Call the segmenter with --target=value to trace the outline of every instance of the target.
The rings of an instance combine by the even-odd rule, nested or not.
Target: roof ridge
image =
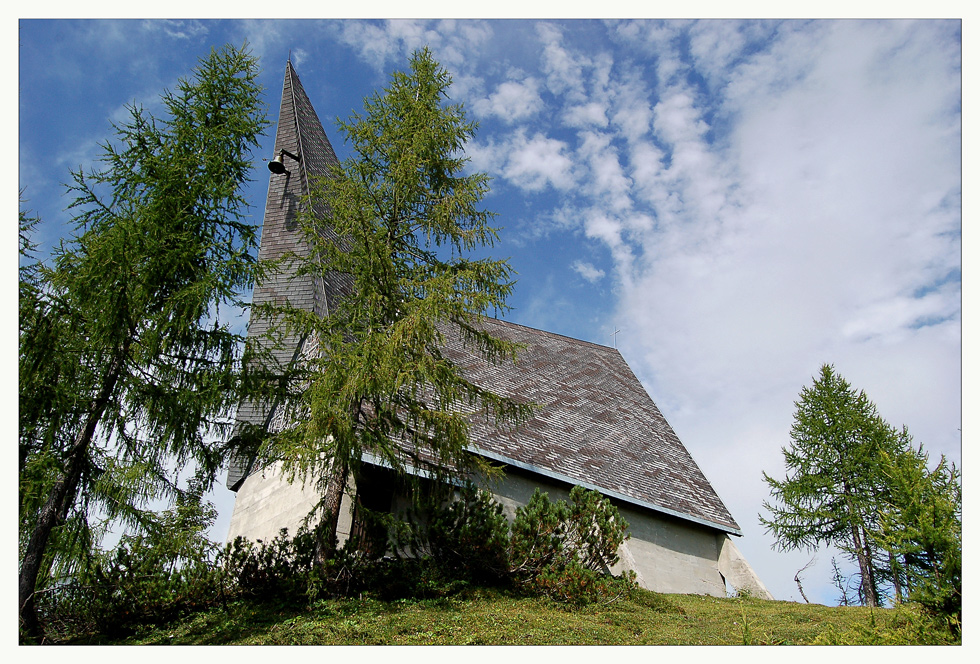
[[[518,327],[547,336],[563,338],[576,343],[601,349],[615,352],[621,356],[617,348],[594,342],[577,338],[564,334],[554,332],[511,321],[507,321],[503,319],[484,316],[484,320],[491,320],[495,322],[514,327]]]

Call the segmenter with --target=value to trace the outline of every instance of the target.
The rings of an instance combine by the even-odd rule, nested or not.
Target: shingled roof
[[[518,429],[496,429],[483,422],[473,422],[473,451],[494,460],[564,482],[581,485],[626,502],[734,534],[742,532],[680,440],[617,350],[494,319],[484,319],[483,324],[496,336],[526,345],[517,363],[490,364],[464,347],[460,339],[448,338],[445,354],[463,369],[470,379],[502,396],[540,405],[533,418]],[[290,173],[271,177],[266,206],[259,259],[273,259],[291,251],[301,256],[309,252],[295,218],[312,177],[324,176],[338,160],[291,63],[287,63],[274,154],[283,149],[300,157],[298,164],[288,156],[283,161]],[[253,290],[253,303],[290,301],[293,305],[324,315],[347,286],[345,275],[333,274],[321,279],[285,273],[268,277]],[[237,420],[259,425],[268,420],[272,411],[267,404],[241,404]],[[230,467],[226,486],[236,491],[251,470],[249,459],[235,458]],[[253,318],[248,334],[259,335],[268,330],[268,321]],[[278,361],[287,363],[302,343],[296,338],[294,348],[280,350]],[[327,210],[315,210],[325,219]]]
[[[517,363],[490,364],[467,350],[459,339],[449,339],[444,354],[463,369],[468,378],[502,396],[540,406],[530,421],[518,428],[495,429],[480,419],[472,427],[473,450],[491,459],[569,483],[586,486],[614,498],[735,534],[742,534],[736,522],[618,350],[495,319],[484,319],[484,327],[495,336],[525,345]]]

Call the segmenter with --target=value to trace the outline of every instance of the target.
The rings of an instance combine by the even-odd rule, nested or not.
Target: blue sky
[[[616,344],[744,530],[736,543],[777,598],[801,601],[792,576],[812,557],[810,553],[775,553],[757,518],[767,494],[761,472],[780,476],[796,398],[825,362],[833,363],[853,385],[866,391],[892,425],[905,425],[935,458],[941,453],[961,462],[961,37],[959,21],[584,21],[552,20],[312,21],[26,20],[19,23],[19,187],[44,222],[37,237],[45,252],[70,229],[63,186],[70,168],[90,165],[129,102],[157,111],[160,91],[174,86],[212,46],[246,41],[260,58],[270,121],[276,117],[286,57],[290,56],[340,158],[349,153],[332,121],[348,115],[420,46],[427,45],[455,77],[451,93],[481,125],[467,151],[474,167],[495,178],[485,206],[498,213],[501,240],[494,254],[509,258],[519,277],[507,320],[603,344]],[[802,580],[809,599],[833,604],[829,552],[822,550]],[[269,173],[259,161],[249,192],[260,224]],[[214,498],[222,514],[214,531],[224,536],[234,495],[220,488]],[[274,127],[257,159],[270,158]]]

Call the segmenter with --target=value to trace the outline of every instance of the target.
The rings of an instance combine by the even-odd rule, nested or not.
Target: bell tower
[[[334,150],[291,62],[287,60],[274,148],[274,158],[269,163],[269,183],[258,257],[259,261],[274,260],[291,253],[303,258],[309,255],[309,248],[299,223],[298,216],[310,191],[311,179],[328,176],[331,168],[339,163]],[[345,276],[337,273],[329,273],[324,276],[298,275],[293,268],[267,275],[253,287],[252,305],[268,304],[289,305],[325,316],[345,287]],[[275,404],[249,402],[239,405],[236,419],[240,426],[246,424],[265,427],[275,415]],[[251,459],[235,456],[231,462],[227,479],[227,487],[237,492],[248,475],[254,470]],[[303,340],[296,337],[274,351],[276,363],[286,365],[302,351]],[[247,333],[250,338],[263,338],[274,321],[252,315]],[[325,222],[320,230],[329,240],[337,239],[329,225]],[[313,210],[318,219],[327,219],[328,211],[318,207]]]

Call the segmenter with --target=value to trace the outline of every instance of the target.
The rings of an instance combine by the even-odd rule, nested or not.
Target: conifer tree
[[[812,387],[804,388],[798,401],[791,433],[792,445],[782,449],[787,471],[786,477],[780,480],[763,473],[775,502],[763,504],[773,517],[759,519],[776,540],[776,546],[783,550],[804,548],[815,551],[820,544],[837,546],[858,564],[861,580],[859,596],[863,604],[876,607],[881,604],[880,571],[874,564],[878,546],[873,536],[878,530],[878,501],[886,481],[881,461],[900,453],[902,446],[899,436],[879,415],[875,406],[863,391],[857,391],[830,365],[824,365]]]
[[[250,287],[255,273],[256,229],[244,218],[246,203],[240,191],[252,165],[251,154],[266,124],[259,100],[257,61],[244,49],[226,47],[201,60],[193,76],[162,96],[167,116],[159,120],[132,105],[128,121],[115,126],[115,141],[103,144],[102,168],[90,173],[72,172],[77,236],[57,249],[49,266],[35,266],[21,275],[20,384],[20,619],[27,634],[40,636],[34,597],[57,576],[70,574],[92,549],[107,523],[120,522],[135,528],[154,525],[147,501],[172,498],[181,491],[175,480],[177,470],[193,463],[208,485],[224,460],[223,429],[233,407],[241,400],[248,382],[239,369],[244,338],[221,318],[231,307],[240,310],[239,294]]]
[[[942,456],[934,469],[929,469],[928,456],[921,445],[914,450],[910,444],[900,454],[883,458],[883,467],[887,480],[887,491],[884,495],[879,510],[881,525],[875,543],[885,551],[897,570],[894,582],[905,589],[909,600],[919,603],[931,613],[947,621],[957,631],[962,623],[962,493],[959,470]],[[907,431],[903,431],[903,437],[909,439]]]
[[[424,48],[410,58],[410,72],[395,72],[387,89],[366,99],[364,116],[356,113],[339,125],[351,145],[352,155],[314,188],[302,222],[312,250],[299,272],[323,275],[336,271],[350,276],[351,292],[324,318],[303,310],[269,307],[260,313],[277,318],[284,333],[295,333],[316,346],[315,352],[304,353],[306,374],[296,381],[295,400],[281,406],[291,411],[289,428],[272,436],[261,452],[268,459],[282,460],[287,473],[314,477],[322,494],[324,547],[335,540],[341,494],[349,473],[355,474],[365,451],[399,473],[411,467],[436,476],[465,473],[479,461],[467,453],[470,417],[476,415],[500,422],[518,423],[529,415],[530,405],[514,403],[470,382],[441,350],[450,335],[461,335],[470,349],[492,363],[513,360],[518,346],[490,335],[480,326],[481,315],[503,311],[513,283],[509,264],[480,254],[498,239],[489,213],[479,205],[489,188],[489,177],[481,173],[466,174],[463,148],[476,129],[460,105],[447,101],[451,77]],[[319,228],[329,222],[341,241],[326,241]],[[330,219],[317,218],[315,210],[330,209]]]

